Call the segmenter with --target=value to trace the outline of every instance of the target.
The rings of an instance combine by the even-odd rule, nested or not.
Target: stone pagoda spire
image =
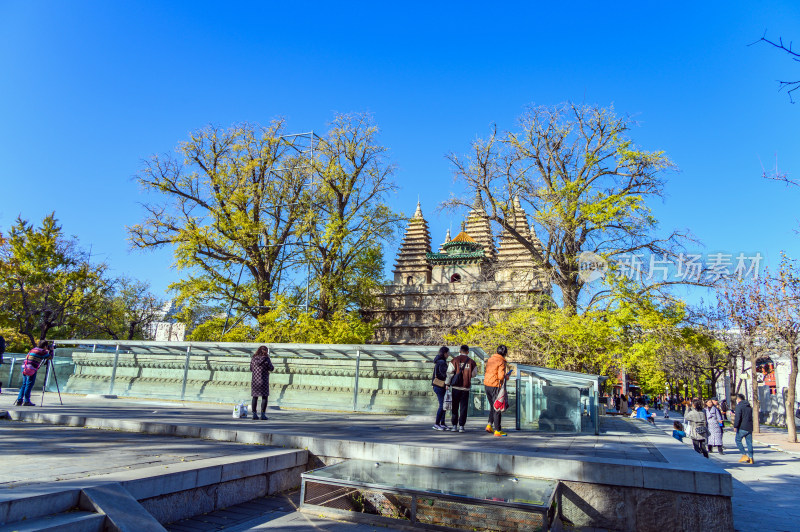
[[[497,252],[494,243],[490,222],[485,212],[485,208],[479,191],[476,196],[471,210],[467,217],[466,224],[463,230],[478,243],[482,245],[484,250],[484,256],[488,259],[493,262],[497,259]]]
[[[398,253],[394,271],[394,284],[419,284],[430,283],[431,277],[431,267],[426,258],[426,254],[431,251],[431,239],[428,225],[422,214],[420,201],[418,201],[415,213],[409,222],[401,248]]]
[[[497,281],[518,281],[522,282],[535,280],[541,277],[541,269],[536,264],[531,256],[530,251],[507,230],[503,230],[501,237],[500,247],[497,259],[497,272],[495,277]],[[515,196],[512,202],[512,208],[509,212],[507,219],[510,225],[527,240],[532,240],[536,249],[541,252],[543,247],[528,223],[527,214],[521,205],[519,198]]]
[[[451,240],[451,232],[449,228],[448,228],[444,242],[441,244],[439,249],[440,253],[445,251],[444,250],[444,245],[450,242]]]

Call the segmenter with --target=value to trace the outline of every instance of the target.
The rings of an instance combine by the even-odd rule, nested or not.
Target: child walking
[[[683,443],[683,439],[686,435],[683,424],[679,421],[674,421],[673,426],[674,429],[672,435],[674,438]]]

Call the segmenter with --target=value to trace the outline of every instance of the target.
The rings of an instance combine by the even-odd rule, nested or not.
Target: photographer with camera
[[[36,375],[43,362],[53,357],[53,352],[46,340],[41,340],[37,347],[33,348],[27,355],[23,365],[23,381],[20,387],[18,397],[14,405],[17,406],[35,406],[30,400],[30,396],[36,379]]]

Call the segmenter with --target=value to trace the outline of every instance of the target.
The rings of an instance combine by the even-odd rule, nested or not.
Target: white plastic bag
[[[443,410],[447,411],[451,411],[452,409],[452,391],[449,387],[445,394],[445,395],[443,403]]]
[[[243,402],[240,403],[234,406],[233,411],[233,415],[232,417],[236,419],[243,418],[247,417],[248,413],[248,409],[247,405]]]

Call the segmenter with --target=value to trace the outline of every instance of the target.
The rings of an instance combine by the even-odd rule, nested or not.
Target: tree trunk
[[[578,285],[568,280],[564,282],[558,283],[562,293],[562,302],[563,310],[569,315],[573,315],[577,313],[578,300],[580,289]]]
[[[758,392],[758,385],[756,369],[756,354],[751,341],[749,348],[750,356],[750,362],[751,366],[750,370],[751,376],[751,386],[753,401],[752,399],[753,421],[753,433],[760,433],[760,410]]]
[[[797,435],[796,431],[795,414],[796,387],[798,372],[798,347],[794,344],[790,344],[791,368],[789,376],[789,386],[786,399],[786,408],[788,435],[790,442],[797,442]]]

